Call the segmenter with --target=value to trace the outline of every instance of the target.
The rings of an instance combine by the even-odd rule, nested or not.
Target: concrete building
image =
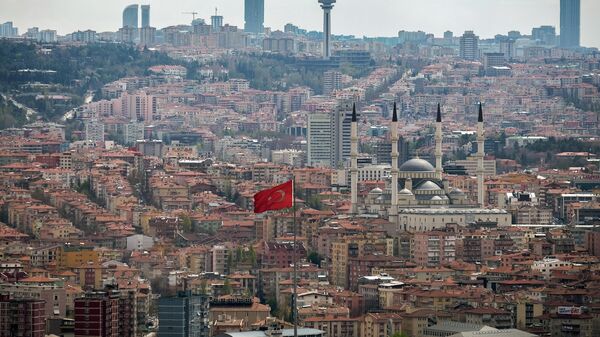
[[[121,336],[119,329],[119,297],[117,292],[88,292],[84,297],[76,299],[74,303],[74,312],[75,326],[74,333],[75,337],[93,336],[98,337],[117,337]]]
[[[328,167],[338,167],[344,164],[345,160],[350,157],[350,141],[351,121],[352,115],[350,111],[351,106],[345,102],[333,112],[325,113],[318,112],[309,114],[307,134],[308,146],[307,161],[309,166]]]
[[[535,40],[540,41],[543,45],[552,46],[556,44],[556,30],[554,26],[541,26],[539,27],[534,27],[532,30],[532,38]]]
[[[505,65],[506,62],[504,53],[484,53],[483,61],[484,67],[486,70],[489,68],[501,66]]]
[[[213,32],[219,32],[222,30],[223,24],[223,16],[217,15],[217,10],[215,10],[215,15],[213,16],[211,16],[211,28]]]
[[[560,0],[560,46],[564,48],[580,47],[580,0]]]
[[[475,35],[473,31],[465,31],[465,33],[461,36],[460,41],[460,57],[466,60],[474,61],[478,59],[479,55],[478,47],[478,43],[479,37]]]
[[[98,143],[104,142],[105,136],[104,124],[99,121],[95,120],[91,120],[84,122],[84,136],[86,141]]]
[[[12,299],[7,295],[0,295],[0,336],[16,336],[39,337],[45,336],[45,325],[44,300],[24,299]]]
[[[415,233],[414,238],[414,243],[411,248],[411,254],[415,262],[419,266],[434,267],[455,261],[456,257],[456,234],[452,231],[439,231],[428,231]]]
[[[329,95],[334,91],[342,89],[342,82],[341,84],[342,77],[342,73],[338,71],[331,70],[324,72],[323,79],[323,95]]]
[[[2,24],[0,24],[0,37],[5,37],[9,38],[18,36],[18,28],[14,27],[13,26],[13,22],[9,21]]]
[[[39,32],[39,41],[45,43],[52,43],[57,42],[57,34],[56,30],[43,30]]]
[[[84,31],[77,31],[72,33],[71,36],[71,40],[74,41],[82,42],[87,43],[92,43],[97,41],[97,36],[96,31],[92,30],[86,30]]]
[[[323,11],[323,58],[328,59],[331,55],[331,40],[330,42],[331,36],[331,12],[337,0],[318,0]]]

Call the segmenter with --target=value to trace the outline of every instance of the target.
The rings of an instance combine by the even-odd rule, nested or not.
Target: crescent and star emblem
[[[272,195],[268,197],[267,201],[270,203],[276,203],[284,201],[286,193],[284,192],[286,191],[278,190]]]

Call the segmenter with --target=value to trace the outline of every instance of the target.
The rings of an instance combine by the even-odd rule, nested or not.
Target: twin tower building
[[[358,130],[356,108],[353,104],[351,122],[350,167],[351,213],[355,215],[361,215],[370,214],[388,218],[391,223],[397,225],[406,230],[428,230],[437,222],[447,222],[466,223],[472,221],[494,221],[502,223],[506,220],[501,210],[492,210],[484,209],[484,139],[483,112],[481,102],[479,106],[477,129],[477,152],[475,156],[477,163],[476,175],[477,181],[477,202],[470,201],[464,192],[456,188],[450,189],[448,181],[443,178],[442,157],[442,142],[443,138],[441,109],[438,103],[437,115],[435,127],[435,167],[425,160],[417,157],[406,161],[398,168],[398,116],[395,102],[390,126],[391,144],[391,178],[384,191],[379,188],[374,189],[359,199],[358,182]]]

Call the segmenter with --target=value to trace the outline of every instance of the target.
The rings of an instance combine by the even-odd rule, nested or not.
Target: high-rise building
[[[155,43],[156,33],[156,28],[152,27],[142,27],[139,31],[139,38],[140,36],[139,44],[143,46],[147,46],[152,45]]]
[[[376,154],[377,164],[392,164],[392,155],[391,157],[392,149],[392,143],[388,140],[384,140],[377,143],[376,148]],[[398,167],[402,165],[405,162],[409,160],[409,145],[407,140],[403,137],[399,137],[397,145],[398,151]]]
[[[209,337],[209,322],[208,318],[209,312],[209,298],[204,295],[193,295],[188,291],[180,292],[174,297],[161,297],[159,300],[159,328],[158,335],[162,337],[185,337],[189,336],[200,337]]]
[[[2,24],[0,24],[0,37],[14,37],[18,36],[18,28],[14,27],[13,26],[13,22],[9,21]]]
[[[28,28],[26,33],[25,34],[26,38],[36,40],[40,39],[39,38],[39,28],[37,27],[31,27],[33,28]]]
[[[463,35],[461,36],[460,41],[460,57],[464,59],[473,61],[478,58],[478,42],[479,36],[475,35],[473,31],[465,31]]]
[[[515,44],[514,40],[510,40],[501,41],[499,44],[500,52],[504,54],[506,60],[512,60],[515,56]]]
[[[45,336],[45,301],[36,299],[12,299],[7,295],[0,295],[0,336],[17,336],[40,337]]]
[[[536,27],[532,29],[532,38],[539,41],[543,44],[548,46],[556,44],[556,31],[554,26],[539,26],[541,27]]]
[[[75,322],[74,333],[75,337],[91,336],[98,337],[116,337],[120,336],[119,331],[119,296],[117,292],[106,292],[100,291],[98,292],[87,292],[84,297],[75,299],[74,304],[74,318]]]
[[[580,45],[580,0],[560,0],[560,46],[564,48],[579,47]]]
[[[96,31],[90,30],[86,30],[84,31],[77,31],[72,33],[71,35],[71,39],[72,41],[76,41],[88,43],[96,42],[97,38],[97,36]]]
[[[351,108],[349,103],[343,103],[334,112],[318,113],[309,114],[307,135],[308,141],[308,165],[322,167],[339,167],[343,165],[346,159],[350,158]]]
[[[329,95],[333,92],[342,88],[342,73],[338,71],[331,70],[325,72],[323,76],[323,95]]]
[[[245,22],[244,31],[257,34],[263,33],[264,29],[264,0],[245,0]]]
[[[142,28],[146,27],[150,27],[150,5],[141,5],[141,26]]]
[[[43,30],[39,32],[39,41],[45,43],[53,43],[57,41],[57,34],[56,30]]]
[[[130,120],[145,121],[148,123],[161,119],[158,113],[157,97],[153,95],[147,95],[144,91],[133,94],[123,94],[122,98],[123,102],[122,114]]]
[[[217,11],[215,8],[215,15],[213,16],[211,16],[211,23],[213,32],[220,32],[223,26],[223,16],[217,15]]]
[[[133,4],[128,6],[124,9],[123,14],[122,27],[125,27],[138,28],[138,13],[139,7],[137,4]]]
[[[85,140],[96,143],[100,142],[104,142],[105,132],[105,127],[103,123],[97,120],[89,120],[84,123],[84,134]]]
[[[505,57],[504,53],[484,53],[483,61],[484,69],[486,69],[494,67],[503,66],[505,63]]]

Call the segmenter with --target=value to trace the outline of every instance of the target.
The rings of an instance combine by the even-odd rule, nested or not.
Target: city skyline
[[[338,35],[343,34],[361,36],[396,36],[399,30],[420,30],[440,36],[446,30],[452,30],[457,36],[467,30],[472,30],[483,39],[492,37],[496,34],[504,34],[510,30],[518,30],[524,34],[531,34],[531,28],[543,25],[553,25],[560,31],[560,0],[535,0],[519,1],[515,0],[495,1],[453,0],[454,6],[447,10],[448,15],[439,16],[432,15],[440,4],[440,0],[424,0],[418,4],[398,3],[391,4],[384,0],[377,0],[367,3],[356,0],[346,0],[336,5],[336,14],[332,21],[332,33]],[[119,0],[109,0],[101,4],[90,3],[71,0],[57,0],[49,4],[26,0],[22,1],[8,0],[0,3],[0,22],[11,21],[23,32],[28,28],[36,26],[45,29],[56,29],[61,36],[78,30],[92,29],[98,31],[116,31],[121,25],[121,13],[125,7],[136,2]],[[215,7],[219,7],[219,14],[224,16],[224,22],[244,28],[244,10],[243,1],[216,0],[200,3],[189,0],[182,0],[175,5],[157,1],[147,1],[138,3],[152,5],[151,21],[153,26],[160,28],[171,25],[190,23],[191,18],[182,12],[193,11],[199,12],[199,17],[209,21]],[[289,0],[267,1],[265,5],[265,26],[280,31],[286,23],[292,23],[310,30],[322,31],[322,11],[316,0],[300,4]],[[600,30],[600,22],[593,19],[593,13],[600,11],[600,3],[583,0],[581,4],[581,46],[600,47],[600,37],[593,33]],[[46,15],[36,17],[31,15],[29,10],[34,7]],[[93,20],[81,14],[83,10],[90,11],[97,14]],[[360,20],[357,16],[366,13],[373,13],[369,19]],[[513,6],[519,6],[520,11],[512,11]],[[374,14],[379,14],[378,20],[372,20]],[[485,13],[495,13],[492,18]],[[505,20],[509,14],[512,20]]]

